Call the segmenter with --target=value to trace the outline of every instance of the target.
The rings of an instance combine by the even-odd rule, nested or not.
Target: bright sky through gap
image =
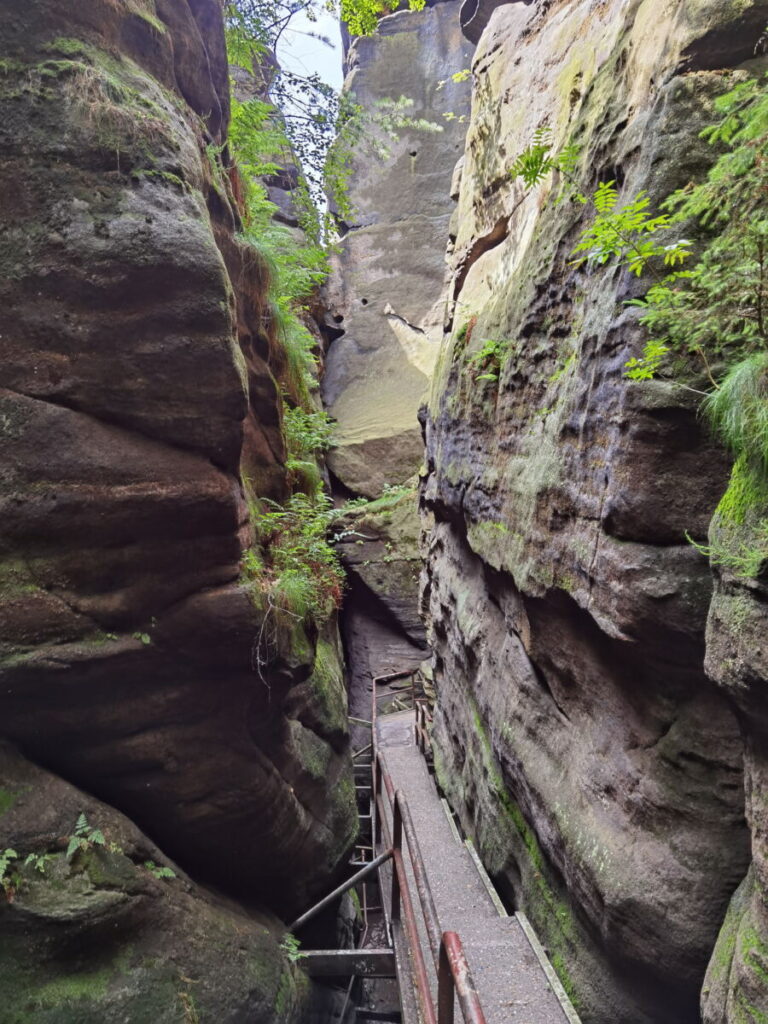
[[[339,91],[343,82],[342,64],[342,52],[339,20],[330,13],[323,12],[316,21],[311,21],[303,14],[298,14],[283,35],[277,47],[277,54],[280,65],[295,73],[303,75],[317,73],[326,82]],[[332,45],[315,38],[307,33],[326,37]]]

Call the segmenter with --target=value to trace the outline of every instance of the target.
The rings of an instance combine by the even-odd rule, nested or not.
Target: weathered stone
[[[768,668],[766,637],[766,601],[768,597],[766,526],[768,519],[768,495],[764,486],[751,485],[742,460],[734,467],[730,486],[715,515],[710,530],[715,588],[707,625],[707,671],[738,706],[745,736],[746,812],[752,836],[752,865],[745,881],[733,897],[710,962],[702,993],[702,1013],[705,1024],[737,1024],[744,1020],[768,1019],[768,800],[768,702],[765,697]]]
[[[644,341],[634,313],[622,304],[645,287],[625,272],[574,268],[570,250],[587,217],[579,204],[555,203],[557,180],[527,194],[507,173],[536,130],[549,123],[556,148],[574,140],[582,152],[576,174],[588,184],[616,178],[627,197],[647,188],[654,203],[704,171],[712,155],[697,133],[711,120],[711,99],[728,84],[722,70],[750,57],[745,42],[768,12],[767,5],[713,3],[500,5],[491,14],[474,59],[475,86],[450,251],[452,301],[427,424],[426,503],[437,519],[428,541],[426,597],[435,654],[437,762],[441,781],[510,902],[529,913],[574,1001],[590,1023],[677,1024],[697,1021],[699,989],[729,898],[749,866],[748,836],[743,817],[742,738],[730,703],[704,675],[704,632],[712,586],[707,562],[685,536],[704,543],[711,514],[727,483],[728,459],[704,433],[690,395],[664,382],[629,383],[622,368]],[[481,376],[472,358],[495,342],[499,380]]]
[[[468,111],[469,84],[452,81],[451,75],[469,66],[471,48],[460,32],[457,0],[447,0],[418,12],[400,11],[381,19],[375,36],[355,40],[348,54],[345,90],[371,114],[379,101],[406,97],[414,102],[406,114],[427,120],[443,130],[435,133],[404,130],[396,141],[386,140],[391,155],[383,161],[366,152],[355,157],[349,191],[355,222],[348,225],[327,291],[332,325],[344,334],[333,342],[328,353],[323,387],[325,403],[338,423],[336,448],[328,455],[332,472],[349,490],[375,499],[386,485],[403,484],[422,464],[422,448],[417,416],[439,348],[442,318],[440,303],[444,278],[443,248],[452,209],[448,193],[452,170],[461,151],[464,128],[459,119]]]
[[[270,331],[268,275],[260,255],[237,238],[240,217],[220,151],[226,138],[229,87],[219,0],[95,0],[86,4],[13,0],[3,13],[0,95],[4,126],[0,208],[4,237],[0,262],[0,429],[3,439],[0,500],[5,527],[0,545],[0,733],[21,745],[27,755],[130,815],[189,871],[240,896],[289,913],[330,883],[347,856],[357,825],[335,626],[328,625],[322,684],[317,681],[314,623],[276,617],[241,569],[243,550],[253,542],[246,495],[282,499],[289,491],[281,426],[280,384],[287,358]]]
[[[415,477],[409,487],[393,491],[348,513],[341,522],[339,552],[348,576],[348,591],[342,622],[347,657],[350,713],[366,720],[370,717],[372,678],[419,667],[427,652],[424,625],[419,615],[419,590],[421,566],[418,538],[420,529]],[[359,747],[364,746],[368,740],[364,728],[352,733]]]
[[[255,1024],[287,1024],[303,1020],[311,993],[309,983],[287,959],[279,944],[284,930],[277,920],[265,914],[250,914],[194,884],[126,817],[59,779],[31,765],[9,747],[0,747],[0,777],[4,802],[0,807],[0,844],[18,854],[5,873],[6,893],[0,891],[0,1021],[4,1024],[48,1024],[73,1020],[81,1024],[121,1024],[125,1021],[170,1024],[183,1020],[214,1020],[229,1024],[247,1019]],[[85,815],[87,831],[98,830],[104,845],[85,840],[83,848],[68,857],[67,849],[81,815]],[[156,877],[159,870],[173,873],[172,877]]]

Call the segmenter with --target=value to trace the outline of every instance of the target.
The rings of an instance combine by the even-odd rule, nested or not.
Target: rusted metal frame
[[[343,883],[294,921],[289,927],[289,931],[293,932],[314,917],[323,909],[358,883],[372,873],[393,856],[393,851],[390,847]]]
[[[381,757],[374,742],[376,768],[392,810],[393,818],[393,831],[398,828],[405,831],[411,860],[411,864],[433,956],[437,945],[436,963],[438,978],[437,1024],[454,1024],[454,996],[458,998],[465,1024],[487,1024],[472,975],[459,936],[453,932],[446,932],[439,938],[439,921],[407,801],[401,791],[395,792],[393,782],[381,763]],[[419,959],[424,970],[424,984],[428,1003],[431,1009],[431,998],[423,957],[414,918],[413,930],[406,928],[413,955],[414,977],[422,1011],[424,1007],[417,971]],[[403,877],[399,881],[407,923],[406,899],[410,904],[410,894],[400,851],[401,833],[397,844],[393,833],[393,903],[396,876],[401,873]],[[383,799],[378,799],[378,816],[384,818]],[[385,837],[389,839],[387,824],[384,820]],[[381,782],[377,792],[381,793]]]
[[[431,752],[432,745],[428,727],[431,723],[431,717],[428,712],[427,701],[423,698],[415,698],[415,735],[418,748],[423,756],[427,756],[427,752]]]
[[[400,913],[402,909],[402,922],[410,951],[414,986],[424,1024],[438,1024],[433,1003],[429,980],[419,937],[417,924],[401,849],[395,843],[398,828],[402,837],[402,829],[398,822],[400,817],[393,799],[394,791],[391,779],[386,771],[381,768],[384,786],[379,798],[379,816],[382,822],[382,831],[385,842],[392,847],[393,854],[392,891],[392,926],[400,922]],[[390,841],[389,827],[384,811],[384,793],[389,797],[393,815],[393,833]],[[396,888],[399,894],[399,901],[394,900]]]
[[[411,865],[435,966],[438,968],[441,942],[441,933],[437,911],[431,890],[409,807],[402,791],[395,793],[396,808],[399,808],[410,856]]]
[[[443,933],[441,942],[438,972],[438,1024],[454,1024],[454,991],[458,1001],[466,1024],[487,1024],[474,981],[459,936],[454,932],[447,931]]]

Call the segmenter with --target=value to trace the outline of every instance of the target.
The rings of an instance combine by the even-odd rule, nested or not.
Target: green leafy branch
[[[300,942],[292,933],[288,932],[284,936],[280,944],[280,948],[284,954],[291,963],[297,963],[308,955],[300,950]]]

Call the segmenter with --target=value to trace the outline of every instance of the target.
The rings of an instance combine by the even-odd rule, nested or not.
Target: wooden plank
[[[355,976],[378,977],[396,977],[395,953],[390,949],[353,949],[351,950],[310,950],[301,954],[301,967],[310,977],[346,977]]]

